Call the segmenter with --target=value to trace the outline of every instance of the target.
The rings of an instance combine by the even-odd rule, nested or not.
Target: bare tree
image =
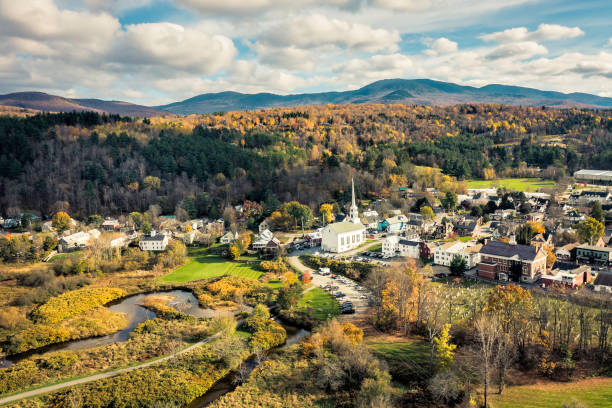
[[[509,335],[507,334],[500,333],[499,337],[497,341],[495,361],[496,362],[498,377],[498,391],[500,395],[503,391],[507,371],[510,366],[516,357],[516,348]]]
[[[483,314],[475,320],[476,335],[480,348],[479,353],[483,378],[484,400],[484,407],[487,407],[487,402],[489,381],[489,377],[493,361],[494,348],[500,331],[500,325],[498,319],[494,316]]]

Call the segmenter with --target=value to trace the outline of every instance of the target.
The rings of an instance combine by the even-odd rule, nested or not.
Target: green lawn
[[[367,341],[366,346],[378,357],[385,360],[389,366],[390,372],[394,379],[401,382],[408,382],[417,379],[423,379],[428,376],[429,360],[429,345],[423,341],[402,341],[392,342],[385,340],[374,340]]]
[[[591,408],[606,408],[612,406],[612,378],[593,378],[575,382],[565,383],[552,383],[521,386],[511,386],[506,388],[501,396],[496,394],[492,395],[490,399],[492,408],[555,408],[561,407],[563,403],[571,401],[573,398],[584,406]]]
[[[313,316],[320,320],[325,320],[329,317],[340,315],[340,306],[334,297],[322,289],[317,287],[305,293],[301,300],[298,303],[298,307],[305,309],[310,308],[314,309]]]
[[[468,189],[479,189],[501,187],[505,187],[506,189],[518,191],[538,191],[544,188],[553,188],[557,183],[553,180],[547,180],[539,178],[510,178],[506,179],[484,180],[469,180],[465,182]]]
[[[161,278],[163,282],[181,283],[220,276],[227,275],[235,275],[254,279],[258,279],[263,273],[257,269],[257,264],[248,264],[229,261],[219,256],[208,254],[206,249],[199,248],[189,249],[189,258],[191,261]]]

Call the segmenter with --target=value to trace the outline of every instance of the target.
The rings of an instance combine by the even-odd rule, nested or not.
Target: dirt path
[[[218,333],[194,344],[174,354],[166,356],[157,360],[146,362],[133,366],[93,375],[78,379],[44,387],[6,397],[0,399],[0,405],[2,405],[28,398],[56,391],[66,388],[94,381],[115,376],[135,370],[148,367],[168,360],[199,347],[215,339],[221,335]]]

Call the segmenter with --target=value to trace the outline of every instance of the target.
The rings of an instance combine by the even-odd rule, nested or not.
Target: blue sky
[[[612,5],[606,0],[303,0],[30,0],[26,1],[0,0],[0,93],[30,90],[39,90],[68,97],[95,97],[155,105],[183,99],[202,93],[223,91],[291,93],[353,89],[384,78],[428,78],[476,86],[499,83],[566,92],[582,91],[612,97]]]

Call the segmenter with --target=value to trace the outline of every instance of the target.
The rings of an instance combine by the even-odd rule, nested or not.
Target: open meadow
[[[217,255],[208,254],[207,249],[203,248],[190,248],[188,254],[189,260],[187,263],[161,278],[161,281],[171,283],[181,283],[227,275],[239,276],[253,279],[257,279],[264,273],[257,269],[258,263],[251,262],[247,263],[229,261]]]
[[[469,180],[465,182],[468,189],[481,189],[502,187],[510,190],[526,192],[527,191],[539,191],[544,188],[554,188],[557,183],[553,180],[547,180],[539,178],[509,178],[505,179],[485,180]]]
[[[561,407],[565,403],[575,402],[579,405],[566,405],[570,406],[596,408],[606,408],[612,406],[612,378],[599,377],[587,379],[569,383],[563,382],[551,382],[539,384],[520,386],[511,386],[506,388],[502,395],[491,395],[491,408],[540,408]]]

